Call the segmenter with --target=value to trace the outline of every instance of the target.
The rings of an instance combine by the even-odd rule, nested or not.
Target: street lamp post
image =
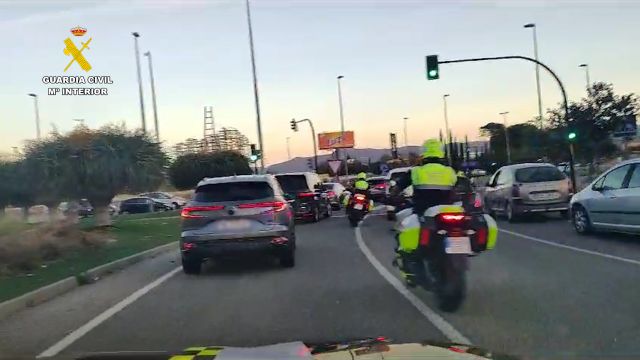
[[[39,111],[38,102],[38,98],[37,94],[33,93],[29,93],[28,95],[30,96],[34,99],[35,115],[36,127],[37,139],[41,138],[40,124]]]
[[[257,77],[256,70],[255,57],[253,37],[252,25],[251,20],[249,0],[246,0],[246,8],[248,28],[249,37],[249,41],[251,60],[253,80],[254,96],[256,112],[256,118],[258,137],[259,145],[261,152],[260,163],[261,161],[261,171],[264,172],[264,159],[265,155],[262,132],[260,111],[259,96]]]
[[[538,124],[540,128],[542,125],[542,109],[541,90],[540,83],[539,66],[537,63],[535,67],[536,73],[537,99],[538,99]],[[535,23],[529,23],[524,25],[524,28],[531,28],[533,31],[533,37],[534,57],[536,61],[539,61],[538,54],[537,36],[536,27]]]
[[[445,129],[447,139],[445,139],[445,144],[447,144],[448,138],[450,133],[448,119],[447,99],[450,95],[449,94],[445,94],[444,96],[443,94],[444,111]],[[453,166],[452,165],[451,149],[447,149],[447,157],[449,166]]]
[[[508,131],[507,118],[508,111],[504,112],[498,113],[503,116],[503,120],[505,136],[506,147],[507,157],[507,163],[511,165],[511,157],[510,144]]]
[[[138,39],[141,35],[137,32],[133,32],[132,34],[134,38],[135,56],[136,60],[137,76],[139,88],[139,93],[140,105],[142,125],[142,130],[146,135],[146,123],[144,107],[143,91],[141,74],[141,70],[139,54]]]
[[[407,155],[407,160],[409,157],[408,141],[407,132],[407,120],[409,119],[408,117],[404,117],[403,120],[403,124],[404,142],[405,148]]]
[[[587,92],[588,92],[591,86],[590,78],[589,73],[589,68],[588,64],[584,63],[582,64],[580,64],[579,67],[581,67],[585,69],[586,82],[586,86]]]
[[[143,54],[148,58],[148,62],[150,79],[152,95],[152,102],[154,114],[154,122],[156,141],[158,142],[160,141],[159,132],[159,126],[157,112],[156,95],[155,90],[155,86],[153,73],[152,56],[149,50]]]
[[[290,146],[290,137],[286,137],[286,143],[287,155],[289,161],[291,159]]]
[[[343,101],[341,89],[341,80],[345,77],[341,75],[337,77],[338,96],[339,104],[340,119],[341,127],[341,137],[345,136],[344,135],[344,122]],[[344,169],[345,167],[345,176],[348,176],[348,171],[347,156],[345,156]],[[337,148],[336,150],[336,154],[339,160],[339,152]]]

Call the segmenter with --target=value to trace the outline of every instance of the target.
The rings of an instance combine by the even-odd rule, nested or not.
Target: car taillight
[[[196,243],[186,242],[182,244],[183,250],[187,251],[191,250],[196,247]]]
[[[328,191],[327,194],[329,197],[333,197],[335,196],[335,192],[333,191]]]
[[[274,201],[272,202],[263,202],[243,204],[238,205],[239,210],[240,209],[271,208],[276,212],[282,211],[286,209],[287,204],[286,202],[278,201]]]
[[[383,183],[379,184],[378,184],[374,186],[374,188],[381,189],[385,189],[385,184]]]
[[[312,197],[315,196],[315,193],[311,192],[306,192],[302,193],[299,193],[296,195],[300,198]]]
[[[218,211],[224,209],[224,206],[194,206],[192,207],[186,207],[182,209],[181,213],[181,217],[184,218],[202,218],[205,216],[198,214],[193,214],[193,212],[214,211]]]
[[[474,199],[473,200],[473,204],[474,208],[481,208],[483,207],[482,203],[482,199],[480,195],[481,194],[475,194],[473,195]]]
[[[511,194],[512,192],[512,197],[520,197],[520,191],[519,184],[513,184]]]

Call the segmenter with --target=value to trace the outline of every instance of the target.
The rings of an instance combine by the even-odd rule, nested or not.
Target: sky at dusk
[[[537,24],[540,60],[551,66],[565,83],[570,101],[585,96],[585,72],[577,65],[588,62],[592,81],[611,82],[618,93],[639,92],[640,82],[638,63],[640,56],[640,1],[496,1],[252,0],[251,7],[267,164],[287,160],[285,137],[291,137],[291,154],[296,157],[313,153],[308,129],[304,123],[296,134],[289,129],[290,119],[311,118],[318,132],[340,129],[336,77],[343,74],[345,128],[356,132],[356,147],[387,147],[389,132],[398,132],[400,146],[404,144],[401,119],[408,116],[409,144],[418,144],[444,127],[442,94],[449,94],[449,120],[454,136],[478,139],[478,128],[489,121],[500,121],[499,113],[507,110],[510,124],[531,120],[537,113],[534,64],[516,60],[496,62],[441,65],[441,80],[427,81],[424,74],[425,55],[439,53],[441,60],[471,57],[514,55],[533,56],[532,32],[522,25],[532,22]],[[72,129],[80,117],[91,128],[123,122],[132,129],[141,125],[132,31],[140,32],[140,52],[151,51],[153,56],[161,140],[168,146],[203,133],[203,106],[213,106],[217,127],[235,127],[257,143],[255,113],[244,1],[0,1],[0,38],[4,46],[0,62],[0,153],[35,137],[33,99],[26,93],[38,93],[43,133],[54,127],[63,132]],[[49,96],[41,77],[55,75],[111,75],[108,96]],[[75,64],[66,72],[62,72],[70,58],[63,53],[64,39],[70,36],[77,44],[91,36],[90,46],[83,53],[93,68],[88,74]],[[555,106],[561,99],[557,86],[548,74],[541,72],[543,107]],[[147,59],[141,56],[148,128],[154,130]],[[78,25],[89,30],[83,38],[73,37],[68,30]]]

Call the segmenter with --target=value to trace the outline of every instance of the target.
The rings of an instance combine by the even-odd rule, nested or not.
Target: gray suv
[[[509,221],[513,221],[524,214],[550,212],[560,212],[563,217],[568,217],[569,199],[573,195],[570,182],[566,175],[553,165],[544,163],[524,163],[501,167],[491,178],[485,187],[484,202],[486,210],[491,214],[500,213],[504,214]]]
[[[192,200],[188,202],[181,212],[182,224],[180,243],[183,271],[189,274],[199,273],[204,259],[254,252],[269,254],[278,257],[283,267],[294,267],[295,229],[292,209],[285,199],[278,183],[272,175],[243,175],[217,178],[206,178],[199,182]]]

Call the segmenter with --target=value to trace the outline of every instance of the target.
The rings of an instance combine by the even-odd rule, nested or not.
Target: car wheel
[[[505,208],[505,215],[508,221],[508,222],[513,223],[517,221],[518,219],[516,214],[511,203],[509,202],[507,202],[507,204]]]
[[[280,257],[279,262],[280,260],[280,265],[287,268],[290,268],[295,266],[295,254],[293,250],[293,248],[288,248]]]
[[[201,273],[202,265],[202,260],[198,258],[183,255],[182,258],[182,264],[183,272],[186,274],[199,274]]]
[[[592,229],[588,215],[586,211],[583,207],[579,205],[575,205],[572,210],[572,221],[574,228],[578,234],[584,235],[590,233]]]

